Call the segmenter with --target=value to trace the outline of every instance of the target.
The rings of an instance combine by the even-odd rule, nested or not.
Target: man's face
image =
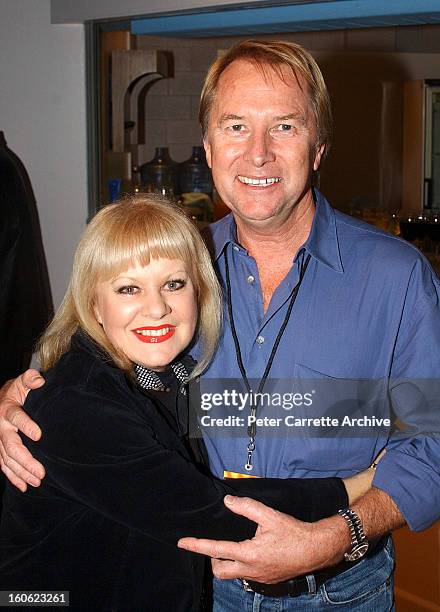
[[[315,117],[308,97],[307,84],[300,79],[301,87],[289,69],[283,68],[283,80],[269,67],[264,74],[249,62],[239,60],[234,62],[225,70],[220,78],[216,96],[211,112],[205,146],[208,163],[212,170],[215,185],[222,200],[240,220],[253,224],[275,220],[282,223],[289,217],[293,209],[303,200],[309,189],[312,171],[318,169],[324,146],[316,148],[316,134]]]

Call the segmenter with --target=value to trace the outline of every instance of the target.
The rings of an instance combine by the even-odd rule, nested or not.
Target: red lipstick
[[[131,330],[139,341],[146,343],[151,343],[153,344],[165,342],[173,336],[175,332],[175,326],[167,324],[156,326],[147,326],[138,328]]]

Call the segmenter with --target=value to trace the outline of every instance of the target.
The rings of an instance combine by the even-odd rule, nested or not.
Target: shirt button
[[[253,284],[255,280],[254,276],[253,275],[249,275],[246,280],[247,280],[248,285],[249,284]]]
[[[239,247],[236,245],[234,245],[233,248],[235,251],[239,251]]]
[[[264,343],[265,340],[263,336],[262,337],[261,335],[256,338],[256,342],[260,345]]]

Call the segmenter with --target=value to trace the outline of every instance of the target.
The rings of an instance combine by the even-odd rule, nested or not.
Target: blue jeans
[[[393,582],[394,552],[392,541],[390,536],[385,545],[370,557],[361,561],[353,567],[331,579],[325,582],[317,591],[314,587],[314,577],[309,577],[309,593],[294,597],[284,597],[278,598],[268,597],[255,593],[245,591],[240,580],[232,580],[226,581],[214,580],[214,612],[288,612],[293,611],[300,612],[341,610],[364,612],[390,612],[394,610]]]

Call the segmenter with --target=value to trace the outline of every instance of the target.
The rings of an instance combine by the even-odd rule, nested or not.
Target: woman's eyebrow
[[[110,282],[115,282],[120,280],[136,282],[140,282],[140,277],[136,277],[128,276],[121,274],[111,279]],[[164,276],[169,277],[174,276],[178,274],[188,274],[188,271],[182,268],[180,268],[176,270],[172,270],[166,273]]]
[[[122,274],[111,279],[110,282],[115,282],[120,280],[137,282],[138,279],[135,278],[130,276],[126,276]]]

